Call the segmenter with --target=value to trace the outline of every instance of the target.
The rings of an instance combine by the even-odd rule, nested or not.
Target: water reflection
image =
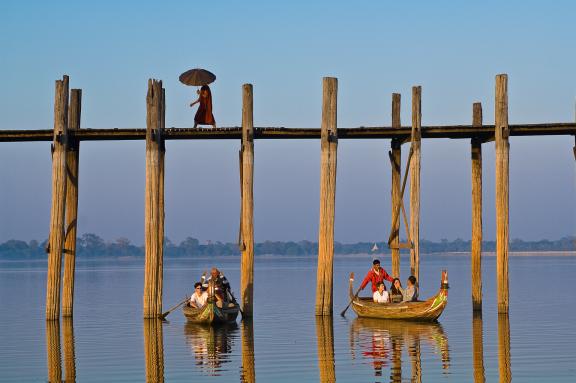
[[[475,383],[485,383],[485,375],[483,355],[483,329],[482,312],[473,311],[472,326],[472,336],[473,358],[473,374]]]
[[[255,375],[254,341],[254,332],[252,320],[243,319],[240,325],[241,326],[242,346],[242,357],[241,380],[242,383],[252,383],[256,382]]]
[[[512,379],[510,359],[510,327],[508,314],[498,314],[498,359],[500,382],[510,383]]]
[[[318,362],[320,373],[320,382],[326,382],[331,383],[336,381],[335,374],[334,352],[333,331],[333,320],[332,316],[316,316],[316,330],[318,349]]]
[[[60,322],[57,320],[46,321],[46,344],[47,356],[48,382],[62,382],[62,359],[60,329]],[[65,382],[76,382],[75,352],[75,346],[73,324],[72,318],[63,318],[63,340],[65,370]]]
[[[186,337],[186,341],[193,353],[196,364],[200,369],[204,373],[211,376],[218,376],[222,370],[222,365],[231,361],[231,355],[233,346],[238,334],[238,324],[234,323],[217,326],[213,326],[191,323],[186,323],[184,330]]]
[[[164,382],[164,357],[162,320],[155,318],[151,319],[144,319],[144,346],[145,356],[146,378],[147,382]]]
[[[380,379],[383,375],[383,369],[390,365],[390,382],[402,382],[402,352],[406,345],[406,349],[411,362],[411,382],[422,382],[421,355],[421,343],[423,342],[428,345],[439,355],[444,370],[448,370],[450,366],[450,357],[447,337],[439,323],[422,323],[362,318],[355,318],[350,327],[350,342],[352,358],[356,359],[358,352],[363,359],[369,360],[374,370],[375,377]]]

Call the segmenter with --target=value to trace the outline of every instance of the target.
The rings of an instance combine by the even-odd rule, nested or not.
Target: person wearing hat
[[[376,258],[373,262],[373,267],[369,271],[361,284],[360,289],[363,290],[370,281],[372,284],[372,293],[378,290],[377,289],[379,282],[384,282],[382,281],[386,280],[392,283],[393,279],[380,265],[380,261]],[[383,289],[386,289],[385,284]]]

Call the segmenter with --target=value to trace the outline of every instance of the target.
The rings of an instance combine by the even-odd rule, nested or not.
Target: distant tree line
[[[96,257],[144,257],[144,247],[132,244],[130,240],[123,237],[109,243],[96,235],[87,233],[77,239],[77,246],[76,255],[81,258]],[[165,242],[165,255],[169,257],[210,256],[220,255],[231,256],[241,255],[237,243],[209,242],[201,245],[198,239],[188,237],[179,244],[175,244],[166,237]],[[285,242],[277,241],[267,241],[255,244],[255,255],[317,255],[317,242],[305,241],[289,241]],[[0,245],[0,259],[38,259],[45,258],[47,241],[40,242],[33,240],[28,242],[17,240],[8,240]],[[576,251],[576,236],[570,236],[555,240],[525,241],[516,238],[510,242],[510,251]],[[420,247],[423,253],[469,252],[472,241],[459,239],[451,241],[443,239],[439,242],[421,240]],[[386,243],[382,242],[376,243],[378,250],[372,251],[375,242],[361,242],[347,244],[336,242],[334,250],[336,254],[390,254]],[[496,245],[495,241],[484,241],[482,250],[488,252],[495,251]]]

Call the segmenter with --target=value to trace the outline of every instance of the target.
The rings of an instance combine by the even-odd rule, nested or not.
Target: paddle
[[[345,313],[352,303],[353,301],[358,295],[361,290],[359,287],[354,296],[350,301],[346,307],[340,314],[341,316],[345,316]]]
[[[162,319],[166,319],[164,318],[170,314],[170,313],[178,308],[189,300],[189,297],[186,297],[186,298],[175,306],[171,308],[166,312],[160,315],[161,320]]]

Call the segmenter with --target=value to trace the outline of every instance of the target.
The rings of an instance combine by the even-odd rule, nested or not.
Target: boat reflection
[[[242,356],[241,379],[241,383],[252,383],[256,382],[255,375],[254,340],[254,332],[252,320],[247,319],[243,319],[240,325],[241,329],[242,343]]]
[[[390,366],[390,382],[402,382],[402,352],[405,347],[411,362],[411,382],[422,382],[421,355],[421,344],[424,343],[433,349],[435,354],[439,354],[443,369],[448,370],[450,366],[450,357],[447,337],[439,323],[424,323],[364,318],[355,318],[350,327],[350,346],[353,360],[359,357],[369,360],[374,370],[375,377],[382,377],[384,368]]]
[[[47,356],[48,382],[62,382],[62,358],[60,330],[60,321],[56,320],[46,321],[46,344]],[[75,351],[75,344],[72,318],[67,317],[63,319],[63,328],[62,330],[63,336],[65,382],[76,382]]]
[[[238,335],[238,327],[237,323],[233,323],[214,326],[192,323],[188,322],[184,327],[184,332],[186,337],[186,341],[193,353],[195,359],[195,363],[203,373],[212,376],[219,376],[224,364],[230,362],[233,345]]]
[[[320,372],[320,382],[325,382],[332,383],[336,381],[335,372],[334,351],[333,320],[332,316],[316,316],[316,330],[318,349],[318,364]]]
[[[144,319],[144,346],[145,356],[146,378],[146,382],[164,382],[164,361],[163,338],[163,333],[162,320],[157,318],[152,318],[150,319]]]

